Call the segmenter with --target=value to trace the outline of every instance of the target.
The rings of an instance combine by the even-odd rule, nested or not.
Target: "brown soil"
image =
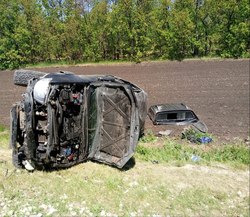
[[[237,137],[245,140],[249,135],[249,59],[243,60],[211,60],[207,61],[195,60],[188,60],[180,62],[145,62],[138,64],[97,65],[89,65],[66,67],[55,67],[35,69],[46,72],[55,72],[60,70],[71,71],[77,74],[108,74],[117,76],[130,81],[144,89],[148,94],[148,106],[160,103],[176,103],[181,102],[187,105],[194,110],[200,119],[208,126],[209,132],[222,139],[231,139]],[[13,103],[21,99],[21,95],[25,88],[13,85],[13,71],[0,71],[0,123],[9,127],[9,111]],[[180,127],[160,126],[153,126],[151,122],[147,117],[146,125],[146,129],[153,130],[155,133],[164,129],[169,129],[173,130],[172,136],[180,133]]]

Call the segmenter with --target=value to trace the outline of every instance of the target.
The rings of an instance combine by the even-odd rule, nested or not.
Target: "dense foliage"
[[[232,57],[249,57],[250,35],[249,20],[250,8],[248,0],[228,0],[224,1],[208,0],[0,0],[0,68],[15,68],[24,64],[31,63],[57,61],[78,62],[108,60],[125,60],[140,61],[144,59],[153,59],[157,58],[170,59],[181,59],[191,57],[211,56]]]

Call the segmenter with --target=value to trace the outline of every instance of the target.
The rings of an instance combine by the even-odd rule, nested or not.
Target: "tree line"
[[[112,60],[140,61],[147,59],[175,59],[180,60],[186,58],[210,56],[216,56],[227,58],[249,57],[250,37],[249,19],[250,9],[249,0],[226,0],[222,1],[212,0],[0,0],[0,69],[15,68],[23,65],[44,62],[63,61],[76,63],[77,62]]]

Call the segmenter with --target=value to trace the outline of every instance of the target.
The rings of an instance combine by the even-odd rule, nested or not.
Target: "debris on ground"
[[[191,158],[192,161],[195,162],[199,162],[201,159],[201,157],[196,155],[192,155]]]
[[[183,132],[182,133],[182,137],[180,138],[185,139],[186,139],[193,143],[202,144],[207,144],[212,142],[213,140],[211,136],[207,133],[200,132],[192,128],[188,127],[189,128],[184,128]]]
[[[212,138],[207,136],[204,136],[200,138],[197,138],[197,141],[203,144],[207,144],[211,142],[212,142]]]
[[[164,131],[159,131],[158,135],[161,136],[169,136],[172,132],[172,130],[166,130]]]
[[[250,137],[249,137],[244,140],[246,144],[246,145],[250,145]]]
[[[157,160],[152,160],[151,162],[154,164],[159,164],[159,161]]]

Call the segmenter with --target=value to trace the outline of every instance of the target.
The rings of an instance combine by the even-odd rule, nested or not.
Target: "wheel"
[[[14,84],[16,85],[23,86],[27,86],[30,79],[42,77],[42,76],[46,75],[46,73],[37,71],[30,70],[26,70],[22,69],[20,70],[16,70],[14,73]]]

